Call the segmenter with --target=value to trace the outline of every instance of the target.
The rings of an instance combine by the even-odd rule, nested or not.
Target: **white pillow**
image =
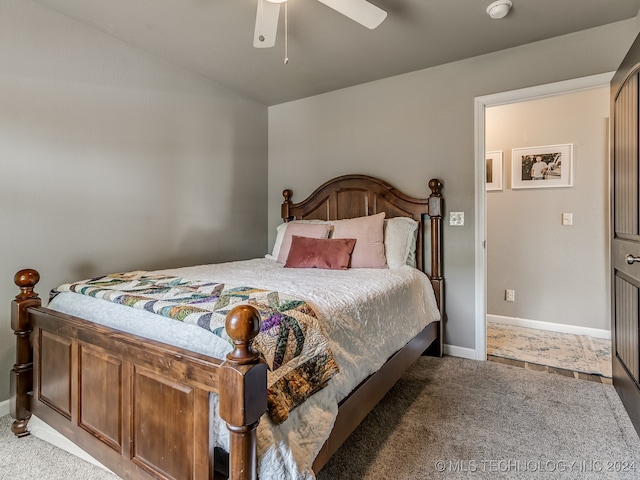
[[[287,223],[282,223],[277,227],[276,232],[276,237],[273,248],[271,254],[266,254],[264,257],[273,260],[277,260],[281,247],[287,225]]]
[[[412,238],[412,240],[408,257],[407,256],[406,264],[414,268],[417,268],[416,252],[417,242],[418,230],[417,232],[417,228]]]
[[[385,220],[384,239],[385,252],[387,264],[389,268],[399,268],[406,264],[415,267],[416,263],[415,251],[416,247],[418,222],[408,217],[396,217]]]

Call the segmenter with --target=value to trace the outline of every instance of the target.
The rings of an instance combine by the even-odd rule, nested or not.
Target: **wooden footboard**
[[[41,418],[123,478],[209,479],[214,477],[214,392],[219,395],[219,414],[227,423],[230,433],[229,473],[231,479],[250,479],[256,476],[256,428],[266,408],[266,366],[251,347],[251,340],[259,333],[260,319],[258,312],[251,306],[238,306],[229,313],[226,328],[236,347],[224,362],[191,352],[120,332],[44,308],[33,289],[40,278],[36,270],[22,270],[14,278],[21,291],[12,304],[12,327],[17,337],[16,363],[10,374],[12,431],[19,436],[28,434],[27,423],[32,413]]]

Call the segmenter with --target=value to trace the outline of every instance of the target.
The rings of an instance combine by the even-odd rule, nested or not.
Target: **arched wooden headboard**
[[[444,313],[444,304],[442,268],[441,228],[442,220],[442,199],[441,192],[443,185],[437,178],[429,181],[430,196],[423,198],[415,198],[401,192],[383,180],[365,175],[351,174],[338,177],[328,181],[319,187],[306,199],[298,203],[292,203],[293,191],[288,189],[283,191],[284,201],[281,208],[281,217],[285,221],[308,219],[337,220],[372,215],[385,212],[387,218],[402,216],[410,217],[419,222],[418,234],[416,246],[416,257],[417,267],[429,275],[433,286],[441,313]],[[425,230],[429,230],[430,235],[425,239]],[[427,257],[431,259],[428,266],[425,261]],[[424,221],[425,216],[429,216],[429,222]]]

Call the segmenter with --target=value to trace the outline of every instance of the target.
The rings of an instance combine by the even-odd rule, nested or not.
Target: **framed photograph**
[[[559,187],[573,187],[573,144],[563,144],[535,147],[517,148],[512,150],[512,189]]]
[[[486,191],[502,190],[503,168],[503,155],[501,151],[486,152]]]

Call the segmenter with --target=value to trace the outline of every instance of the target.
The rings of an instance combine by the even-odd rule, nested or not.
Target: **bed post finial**
[[[260,333],[261,319],[258,310],[251,305],[240,305],[230,311],[226,319],[226,331],[233,341],[235,349],[227,355],[227,360],[221,365],[219,373],[219,402],[220,416],[226,423],[230,434],[229,453],[229,478],[241,480],[255,480],[257,476],[257,442],[256,429],[262,415],[267,411],[267,366],[258,353],[252,346],[252,341]]]
[[[235,346],[235,349],[227,355],[228,361],[234,364],[243,365],[257,362],[259,358],[259,353],[252,347],[251,342],[260,333],[261,321],[260,315],[255,307],[248,305],[239,305],[231,310],[227,316],[225,327],[228,334],[232,339]]]
[[[292,220],[289,209],[293,192],[289,189],[284,189],[283,194],[284,200],[281,207],[281,217],[285,223]]]
[[[431,191],[431,196],[436,196],[441,197],[441,190],[443,185],[441,181],[438,179],[431,179],[429,182],[429,187]]]
[[[20,289],[20,294],[16,295],[16,300],[19,300],[29,298],[36,298],[39,296],[34,292],[34,288],[40,279],[40,275],[35,269],[25,269],[17,272],[14,277],[14,282]]]
[[[33,388],[33,352],[30,340],[32,328],[26,309],[30,307],[41,307],[41,301],[34,289],[40,278],[39,272],[32,269],[25,269],[16,273],[14,277],[15,284],[20,288],[20,292],[11,303],[11,327],[16,337],[16,362],[10,372],[10,413],[14,421],[11,427],[12,432],[19,437],[29,435],[27,424],[31,415],[29,396]]]

